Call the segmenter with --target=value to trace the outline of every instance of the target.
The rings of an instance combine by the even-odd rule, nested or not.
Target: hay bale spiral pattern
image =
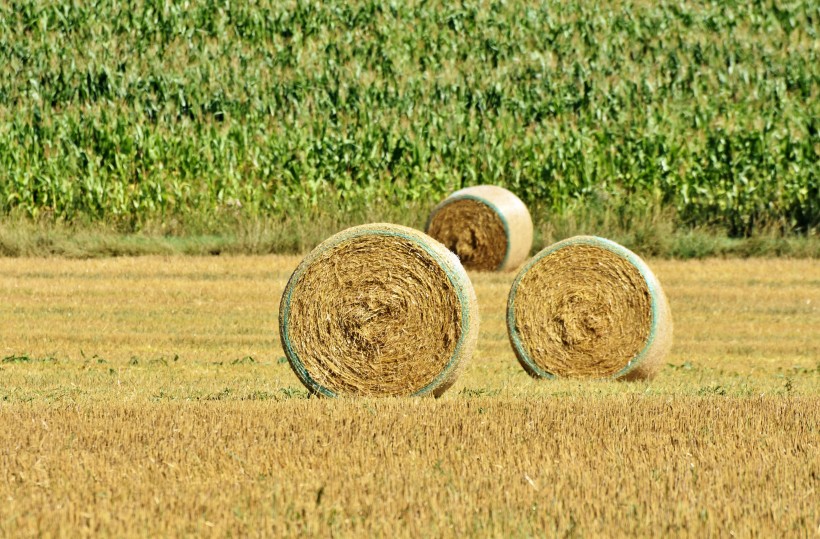
[[[599,237],[579,236],[555,244],[539,252],[516,276],[508,297],[507,322],[509,337],[517,357],[524,369],[534,377],[553,377],[642,379],[651,377],[670,348],[672,341],[672,319],[667,299],[656,277],[640,257],[617,243]]]
[[[460,369],[474,351],[478,332],[478,312],[474,289],[458,259],[442,245],[420,232],[401,226],[386,224],[372,224],[350,228],[324,241],[301,262],[287,284],[280,305],[280,336],[291,367],[312,393],[326,396],[349,395],[389,396],[441,394],[454,382]]]
[[[456,191],[434,208],[429,217],[426,228],[427,233],[442,243],[459,256],[465,268],[486,271],[499,271],[516,269],[527,257],[533,242],[533,225],[527,206],[513,193],[499,186],[481,185]]]

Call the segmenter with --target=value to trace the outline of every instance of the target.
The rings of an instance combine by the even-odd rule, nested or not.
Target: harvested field
[[[762,260],[648,261],[667,293],[675,320],[675,345],[652,383],[534,381],[519,367],[506,336],[505,303],[514,274],[471,273],[482,313],[478,349],[453,387],[440,399],[310,399],[285,360],[278,341],[277,309],[282,290],[301,257],[144,258],[98,260],[0,259],[0,501],[0,535],[297,535],[485,535],[489,536],[706,535],[816,536],[820,531],[820,265],[816,261]]]

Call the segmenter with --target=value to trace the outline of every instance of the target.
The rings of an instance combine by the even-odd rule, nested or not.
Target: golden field
[[[288,365],[278,343],[277,312],[280,294],[299,257],[153,257],[88,260],[0,258],[0,536],[312,535],[483,536],[754,535],[820,537],[820,263],[813,260],[762,260],[649,261],[669,296],[675,323],[675,344],[663,370],[652,383],[591,383],[534,381],[518,366],[507,340],[503,311],[513,274],[471,274],[481,306],[481,333],[477,353],[455,385],[440,399],[309,399]]]

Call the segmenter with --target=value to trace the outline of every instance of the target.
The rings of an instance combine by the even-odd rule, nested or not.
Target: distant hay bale
[[[472,354],[477,341],[479,319],[474,289],[458,259],[442,245],[419,231],[391,224],[368,224],[344,230],[321,243],[301,262],[290,278],[281,299],[279,323],[282,344],[291,366],[299,378],[312,393],[327,396],[351,395],[394,396],[431,394],[439,397],[454,382],[460,369]]]
[[[490,271],[500,271],[516,269],[528,256],[533,242],[533,224],[527,207],[514,193],[500,187],[489,184],[462,189],[452,194],[434,208],[429,217],[426,228],[428,234],[439,241],[456,254],[467,269]]]
[[[510,340],[519,361],[525,370],[534,377],[616,378],[629,380],[650,378],[670,349],[672,341],[672,317],[666,297],[656,277],[640,257],[617,243],[599,237],[579,236],[557,243],[544,249],[522,268],[514,281],[508,298],[507,323]]]

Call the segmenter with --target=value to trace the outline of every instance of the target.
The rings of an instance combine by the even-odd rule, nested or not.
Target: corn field
[[[581,208],[602,208],[627,215],[660,209],[671,212],[676,226],[715,226],[733,236],[748,236],[765,227],[798,234],[815,231],[820,223],[820,103],[818,99],[820,6],[813,2],[557,2],[312,2],[142,1],[127,6],[108,0],[94,2],[0,1],[0,212],[71,222],[103,222],[130,229],[196,214],[217,221],[228,215],[275,217],[303,212],[345,212],[353,208],[433,202],[457,187],[484,182],[507,186],[536,208],[536,221]]]

